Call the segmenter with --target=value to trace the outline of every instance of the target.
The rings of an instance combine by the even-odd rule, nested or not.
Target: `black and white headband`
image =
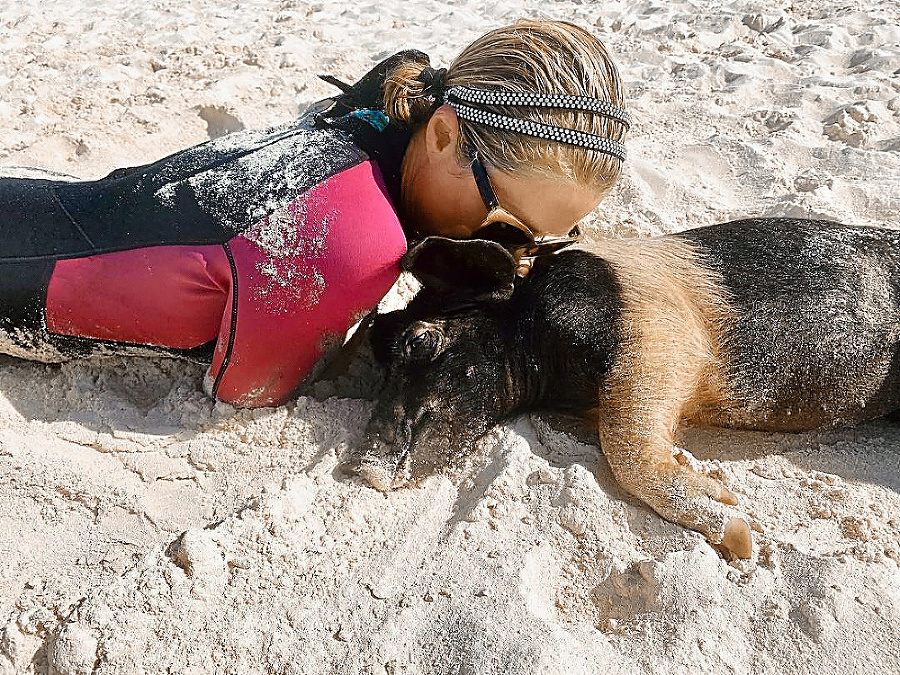
[[[531,106],[587,111],[617,120],[627,128],[631,127],[631,117],[624,109],[609,102],[589,97],[566,95],[548,95],[480,89],[458,86],[454,86],[443,92],[443,101],[452,107],[460,118],[474,123],[590,149],[613,156],[623,161],[626,157],[625,145],[621,142],[594,134],[573,129],[549,125],[522,118],[498,114],[480,107],[486,105]]]

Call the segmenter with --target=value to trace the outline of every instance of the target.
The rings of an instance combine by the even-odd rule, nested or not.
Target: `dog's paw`
[[[655,468],[653,473],[629,476],[622,484],[629,492],[646,503],[663,518],[675,523],[702,533],[713,546],[727,557],[750,558],[752,554],[752,535],[746,518],[734,508],[738,503],[736,496],[717,480],[699,473],[687,466],[674,463]]]
[[[737,497],[719,481],[699,473],[688,467],[679,466],[671,477],[670,492],[661,505],[660,514],[672,521],[701,532],[714,547],[727,556],[749,559],[752,554],[752,537],[748,521],[734,508],[738,503]]]

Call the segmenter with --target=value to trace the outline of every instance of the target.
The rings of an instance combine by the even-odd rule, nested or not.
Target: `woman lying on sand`
[[[447,69],[433,69],[426,54],[408,50],[385,60],[353,86],[339,85],[344,93],[316,104],[299,119],[271,129],[234,133],[140,167],[120,169],[95,182],[0,177],[0,351],[50,363],[93,354],[153,353],[187,357],[209,364],[204,386],[211,396],[241,406],[274,406],[290,398],[333,336],[342,336],[394,283],[407,242],[428,235],[492,238],[523,253],[554,249],[574,240],[573,225],[594,209],[618,178],[624,158],[623,139],[628,127],[619,74],[601,42],[574,24],[524,21],[490,32],[466,48]]]

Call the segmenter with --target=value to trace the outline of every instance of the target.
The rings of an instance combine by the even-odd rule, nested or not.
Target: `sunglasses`
[[[580,241],[582,237],[579,227],[575,226],[568,235],[560,236],[547,235],[536,238],[531,229],[519,219],[501,207],[480,155],[477,151],[471,165],[474,178],[483,202],[488,211],[487,216],[477,230],[473,231],[472,238],[489,240],[498,243],[519,258],[527,258],[552,253]]]

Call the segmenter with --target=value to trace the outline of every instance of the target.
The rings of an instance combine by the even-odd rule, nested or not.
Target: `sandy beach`
[[[314,383],[297,401],[277,408],[244,411],[208,399],[201,389],[202,368],[176,359],[94,359],[49,366],[0,355],[0,675],[175,673],[381,674],[762,673],[802,674],[900,673],[900,424],[882,420],[856,428],[787,435],[688,428],[678,441],[699,468],[724,480],[754,525],[755,551],[750,561],[727,563],[698,534],[664,521],[618,488],[589,428],[569,420],[534,414],[497,429],[462,462],[412,488],[385,495],[344,474],[339,461],[361,436],[381,379],[369,353],[363,352],[339,381]],[[591,237],[651,236],[751,215],[787,215],[900,228],[900,5],[894,0],[868,0],[856,6],[830,0],[605,2],[510,0],[397,3],[266,0],[225,1],[0,0],[0,172],[25,165],[95,179],[118,167],[145,163],[230,131],[280,123],[334,91],[318,73],[351,81],[400,48],[419,48],[443,67],[474,37],[523,16],[572,20],[601,36],[619,64],[634,120],[624,178],[584,227]],[[396,307],[411,296],[409,281],[402,278],[385,303]]]

